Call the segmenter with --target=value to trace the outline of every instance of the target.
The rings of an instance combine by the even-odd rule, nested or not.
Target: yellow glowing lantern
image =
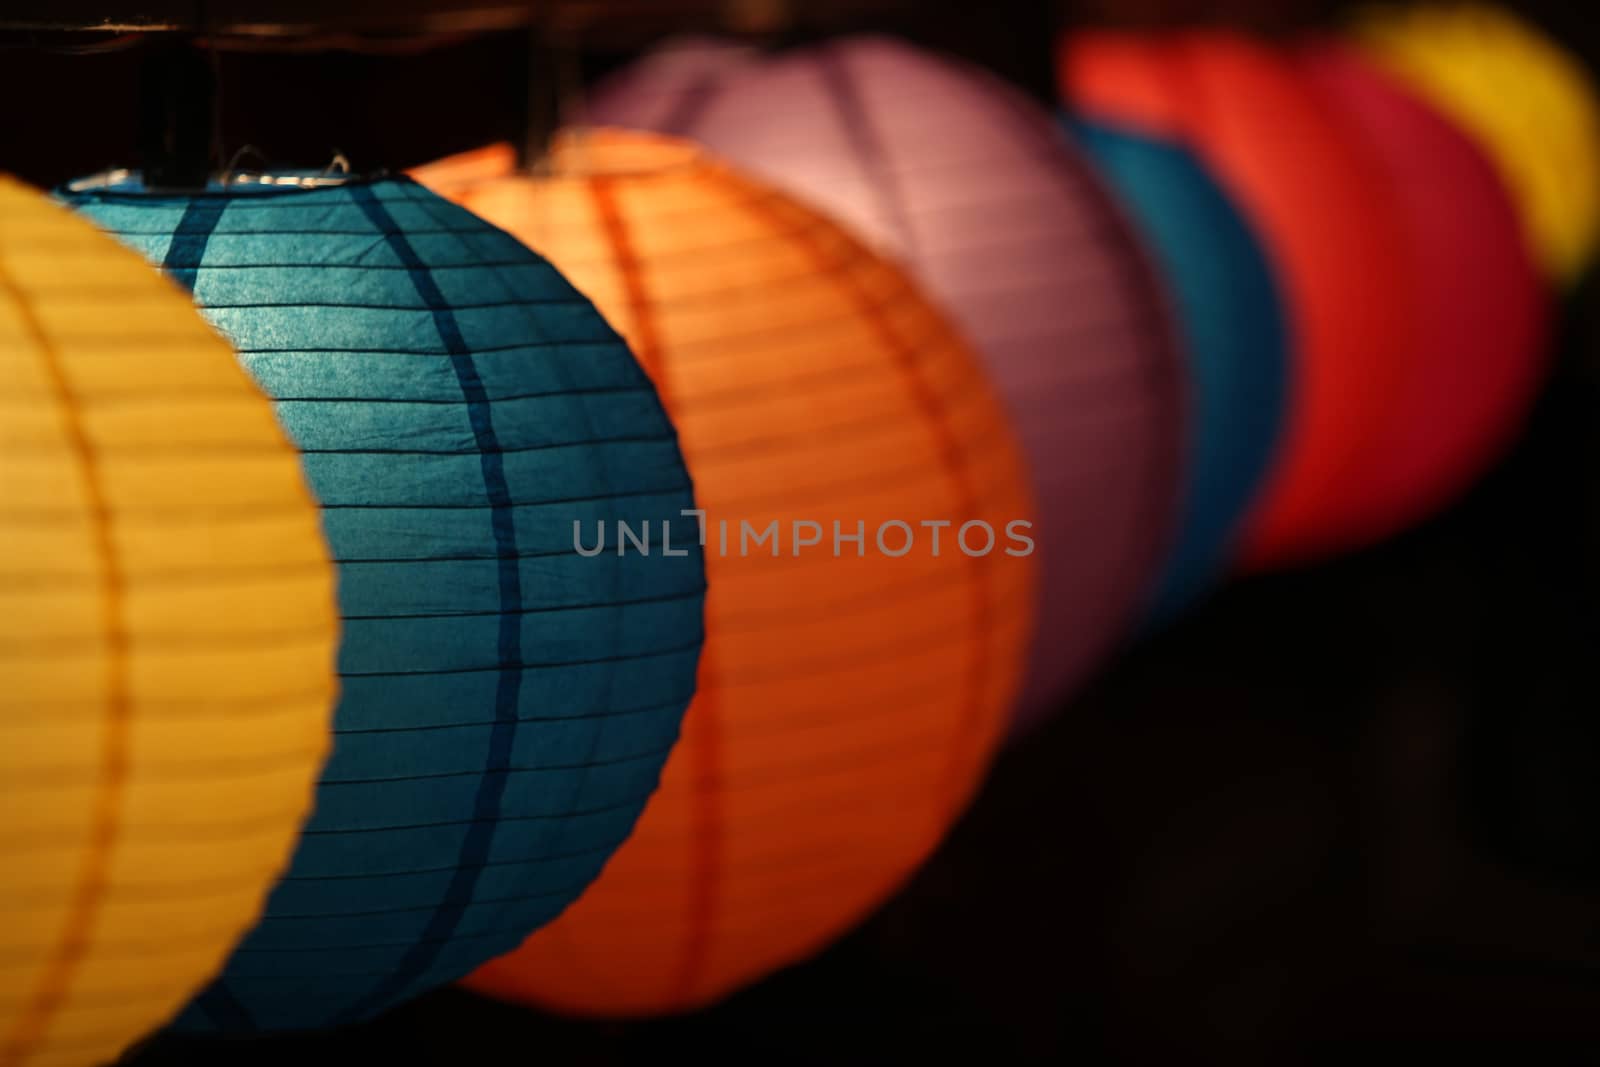
[[[1569,282],[1584,266],[1600,233],[1600,110],[1593,83],[1578,62],[1551,39],[1503,8],[1482,3],[1373,11],[1357,24],[1358,33],[1376,56],[1476,138],[1488,150],[1516,195],[1529,235],[1549,273]]]
[[[337,626],[332,573],[313,500],[269,404],[182,293],[135,254],[46,198],[0,176],[0,1066],[83,1067],[104,1063],[172,1015],[215,972],[254,917],[290,852],[328,743]]]

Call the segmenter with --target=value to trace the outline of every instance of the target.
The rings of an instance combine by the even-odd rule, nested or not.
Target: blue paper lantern
[[[133,177],[75,183],[60,196],[184,283],[269,396],[303,457],[337,564],[344,631],[334,749],[291,867],[221,976],[178,1020],[179,1029],[240,1032],[313,1028],[362,1020],[510,950],[579,895],[626,836],[655,784],[695,685],[705,580],[692,492],[673,430],[647,377],[601,315],[544,260],[477,217],[400,178],[297,181],[277,176],[189,193],[148,191]],[[618,521],[651,543],[589,557],[576,550],[574,522],[590,547],[602,522],[613,545]]]
[[[1280,298],[1266,253],[1222,189],[1189,151],[1178,145],[1099,124],[1078,121],[1070,127],[1120,197],[1158,262],[1174,303],[1191,379],[1193,414],[1188,423],[1189,443],[1179,527],[1151,595],[1150,623],[1159,624],[1180,614],[1231,564],[1236,532],[1276,458],[1290,385],[1287,328]]]

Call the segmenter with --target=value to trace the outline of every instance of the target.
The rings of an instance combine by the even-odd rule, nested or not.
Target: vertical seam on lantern
[[[195,288],[201,264],[210,240],[227,205],[227,201],[220,197],[198,197],[188,202],[172,237],[161,265],[162,269],[192,294]]]
[[[160,268],[192,295],[197,284],[199,271],[211,238],[228,203],[224,198],[195,197],[186,204],[161,263]],[[195,998],[195,1007],[215,1024],[229,1028],[249,1030],[254,1028],[254,1022],[247,1008],[226,986],[224,976],[220,976]]]
[[[907,384],[916,405],[928,419],[937,442],[939,458],[957,497],[955,506],[968,514],[962,521],[978,517],[977,503],[981,498],[971,480],[959,441],[937,392],[923,376],[918,359],[886,316],[886,306],[862,290],[851,270],[837,272],[838,284],[852,299],[863,318],[879,336]],[[953,737],[939,789],[942,800],[940,816],[953,816],[965,798],[959,769],[969,760],[972,743],[982,732],[985,695],[992,669],[991,651],[993,608],[991,567],[987,557],[964,556],[970,566],[973,615],[970,628],[977,655],[970,674],[965,705]],[[813,231],[794,234],[792,239],[804,248],[819,268],[828,266],[826,254]],[[767,203],[754,203],[748,208],[769,221],[778,221]],[[901,269],[889,264],[903,287],[912,293],[911,280]],[[858,244],[852,241],[852,251],[863,252]],[[726,181],[730,172],[720,171]]]
[[[474,802],[474,820],[463,839],[449,885],[423,929],[387,977],[339,1013],[340,1021],[353,1021],[365,1016],[429,971],[466,915],[491,849],[508,777],[506,773],[515,741],[522,678],[522,590],[510,489],[486,391],[454,314],[431,272],[370,186],[352,185],[351,196],[404,266],[415,291],[431,311],[434,324],[457,378],[480,455],[485,490],[491,509],[491,525],[499,559],[498,577],[501,612],[497,650],[500,665],[496,693],[495,714],[484,771]]]
[[[88,932],[95,919],[109,885],[111,858],[120,834],[120,806],[129,771],[133,712],[129,687],[129,638],[123,614],[125,607],[125,581],[111,530],[112,522],[96,450],[75,407],[72,389],[60,354],[29,305],[16,281],[0,266],[0,289],[12,300],[25,333],[33,338],[60,410],[67,446],[76,456],[82,479],[92,538],[102,563],[102,605],[107,661],[105,732],[87,851],[69,904],[65,924],[32,994],[9,1033],[0,1044],[0,1064],[15,1067],[29,1059],[68,995],[71,983],[88,950]]]
[[[613,179],[596,176],[588,179],[588,188],[610,247],[623,288],[636,341],[631,346],[637,358],[655,385],[664,405],[670,410],[671,400],[661,359],[661,344],[654,317],[654,308],[643,279],[643,270],[613,188]]]
[[[709,960],[712,922],[717,904],[725,819],[721,810],[722,768],[721,733],[713,687],[705,683],[714,671],[709,639],[701,654],[696,691],[686,715],[682,743],[689,766],[686,778],[691,790],[690,877],[684,951],[668,992],[678,1006],[691,1006]],[[614,256],[637,337],[635,350],[654,383],[669,418],[674,412],[654,317],[654,307],[644,280],[643,269],[615,194],[611,178],[590,177],[588,187]]]
[[[717,97],[724,79],[720,74],[704,73],[694,79],[690,85],[677,99],[665,117],[655,128],[658,132],[675,136],[691,136],[696,125],[705,115]]]
[[[603,720],[596,723],[594,734],[585,750],[571,795],[571,810],[584,810],[583,798],[589,784],[597,753],[606,734],[607,723]],[[464,253],[470,254],[471,250],[461,236],[436,209],[445,203],[419,185],[407,185],[407,202],[414,205],[443,229],[448,230]],[[576,398],[588,439],[600,439],[583,396],[574,383],[563,360],[557,355],[548,363],[564,392]],[[602,455],[592,467],[615,519],[614,483],[606,460]],[[529,303],[519,301],[516,306],[532,333],[541,334],[541,326]],[[501,292],[509,299],[516,290],[507,280],[500,265],[489,268],[491,276],[501,283]],[[605,697],[596,706],[611,708],[615,689],[616,671],[607,671]],[[519,902],[511,901],[496,909],[492,928],[499,929],[506,925],[506,918]],[[609,587],[613,605],[623,597],[617,585],[620,581],[620,567],[609,567],[611,582]],[[621,648],[620,619],[614,619],[610,635],[609,646],[613,652]],[[557,852],[565,850],[570,820],[563,820],[557,832]],[[554,265],[539,257],[548,269],[559,277]],[[465,205],[451,205],[459,210],[466,211]],[[508,233],[511,240],[522,243]],[[619,338],[618,345],[625,348]]]
[[[818,52],[818,65],[823,76],[825,89],[848,140],[861,157],[868,185],[880,207],[899,233],[903,245],[894,253],[898,259],[908,261],[915,258],[918,242],[883,139],[874,129],[859,88],[840,53],[831,49]]]

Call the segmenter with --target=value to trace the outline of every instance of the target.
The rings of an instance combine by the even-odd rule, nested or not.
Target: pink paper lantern
[[[1139,618],[1170,537],[1178,500],[1185,396],[1165,298],[1139,246],[1109,195],[1046,113],[996,78],[887,39],[856,38],[768,59],[746,48],[697,40],[666,47],[599,87],[588,110],[591,122],[685,135],[849,224],[882,251],[905,262],[975,341],[1016,422],[1034,471],[1042,580],[1037,643],[1016,720],[1020,729],[1058,705]]]

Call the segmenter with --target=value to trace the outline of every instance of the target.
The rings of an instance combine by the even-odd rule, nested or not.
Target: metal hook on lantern
[[[336,172],[341,175],[347,177],[352,174],[353,169],[348,158],[343,152],[336,149],[332,159],[322,173],[321,177],[328,178]]]
[[[268,161],[264,154],[253,145],[246,144],[234,152],[225,165],[219,177],[220,184],[227,186],[233,182],[238,171],[238,166],[241,161],[248,156],[252,156],[265,165]]]
[[[233,155],[219,179],[222,185],[248,184],[308,188],[316,188],[340,185],[358,177],[348,157],[341,151],[336,149],[330,162],[317,175],[297,174],[272,174],[264,172],[240,172],[236,170],[237,162],[247,154],[254,156],[264,164],[269,162],[263,154],[253,146],[246,145]]]

